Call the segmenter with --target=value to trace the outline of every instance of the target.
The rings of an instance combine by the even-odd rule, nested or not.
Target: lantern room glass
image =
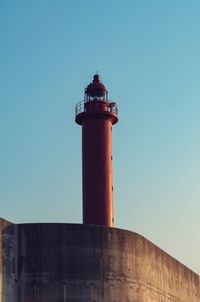
[[[85,102],[96,101],[106,101],[107,103],[108,99],[108,93],[106,91],[100,90],[102,91],[98,91],[90,92],[88,95],[86,91],[85,95]]]

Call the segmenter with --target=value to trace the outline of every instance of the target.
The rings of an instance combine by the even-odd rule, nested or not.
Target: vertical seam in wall
[[[18,225],[16,224],[14,224],[14,262],[15,270],[14,283],[13,287],[14,285],[14,302],[17,302],[18,298],[18,291],[17,293],[18,289],[18,257],[19,259],[18,250]]]

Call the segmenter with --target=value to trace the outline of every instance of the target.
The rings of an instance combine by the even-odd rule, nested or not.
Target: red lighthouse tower
[[[118,122],[117,111],[117,104],[108,100],[108,91],[101,81],[98,74],[95,74],[92,83],[89,84],[85,90],[84,101],[80,102],[76,105],[76,122],[80,125],[82,125],[82,175],[83,197],[83,223],[88,224],[92,224],[108,226],[112,227],[114,222],[113,211],[113,197],[112,162],[112,125]]]

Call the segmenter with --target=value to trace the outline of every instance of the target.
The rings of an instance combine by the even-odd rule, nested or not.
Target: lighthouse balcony
[[[112,113],[117,116],[118,114],[118,108],[116,103],[112,101],[99,101],[94,100],[94,101],[87,102],[83,101],[78,102],[75,107],[75,114],[76,116],[82,113],[87,112],[107,112]]]
[[[118,120],[118,110],[117,106],[115,102],[106,100],[107,101],[94,100],[92,101],[82,101],[76,104],[75,111],[75,118],[76,122],[80,125],[82,125],[83,121],[89,118],[95,117],[102,118],[110,119],[114,125]]]

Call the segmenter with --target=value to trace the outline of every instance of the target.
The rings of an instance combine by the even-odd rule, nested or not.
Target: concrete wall
[[[3,275],[6,276],[3,273],[8,266],[7,263],[8,254],[4,254],[4,258],[3,255],[4,251],[4,247],[3,240],[4,242],[6,241],[8,245],[9,239],[10,238],[6,238],[5,235],[3,237],[3,232],[6,227],[10,225],[12,225],[12,223],[2,218],[0,218],[0,301],[3,301],[3,292],[5,297],[6,293],[5,288],[3,288],[4,284],[7,284],[7,281],[6,283],[4,279],[3,281]],[[4,237],[4,241],[3,239]],[[13,237],[12,238],[13,240]]]
[[[88,302],[184,302],[200,302],[200,291],[199,276],[171,257],[143,237],[135,233],[119,229],[88,225],[64,224],[21,224],[14,226],[8,226],[3,233],[3,242],[4,246],[3,261],[7,267],[3,272],[4,287],[7,292],[2,301],[7,302],[75,302],[81,301]]]

